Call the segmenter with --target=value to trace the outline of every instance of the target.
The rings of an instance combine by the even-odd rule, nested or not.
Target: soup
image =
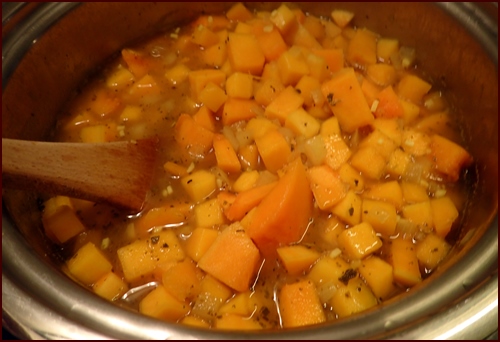
[[[92,143],[158,137],[160,141],[157,176],[141,213],[128,213],[109,206],[61,196],[44,199],[43,222],[46,235],[60,247],[66,274],[102,297],[158,319],[216,329],[278,329],[332,321],[370,309],[421,282],[444,260],[453,243],[466,201],[466,169],[473,161],[461,144],[460,133],[453,120],[453,108],[425,76],[425,65],[419,65],[418,52],[392,37],[381,37],[367,28],[351,26],[354,13],[335,9],[329,18],[316,17],[284,4],[271,12],[252,12],[238,3],[224,14],[201,16],[192,23],[123,50],[78,92],[58,123],[53,140]]]

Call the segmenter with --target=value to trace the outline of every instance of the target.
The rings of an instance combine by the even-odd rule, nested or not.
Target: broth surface
[[[352,13],[334,9],[330,17],[316,17],[283,4],[272,12],[251,12],[239,3],[224,14],[202,16],[189,25],[162,34],[139,45],[126,48],[77,92],[59,121],[54,140],[93,143],[159,137],[160,148],[155,180],[143,211],[134,215],[100,204],[59,196],[45,200],[43,222],[46,235],[61,247],[61,252],[66,258],[65,273],[104,298],[118,302],[127,291],[155,281],[157,287],[127,304],[147,315],[168,321],[217,329],[279,329],[331,321],[367,310],[423,281],[444,259],[451,248],[467,200],[463,169],[472,163],[472,158],[460,145],[460,133],[453,120],[452,107],[424,76],[425,65],[420,65],[417,51],[400,43],[395,37],[381,37],[367,28],[351,26]]]

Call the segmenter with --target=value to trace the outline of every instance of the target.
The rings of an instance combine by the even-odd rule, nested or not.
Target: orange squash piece
[[[291,162],[286,172],[283,177],[279,179],[278,183],[257,207],[248,228],[248,234],[255,242],[261,251],[267,247],[290,243],[300,240],[306,229],[312,212],[312,193],[310,189],[306,171],[299,157]]]
[[[251,282],[256,273],[260,257],[259,251],[247,234],[241,224],[235,223],[224,230],[216,239],[212,245],[198,262],[198,266],[203,270],[230,287],[241,292],[248,290]]]

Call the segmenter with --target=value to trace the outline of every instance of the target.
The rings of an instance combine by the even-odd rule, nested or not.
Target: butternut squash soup
[[[422,282],[447,257],[457,235],[467,198],[466,170],[474,162],[463,145],[450,103],[442,95],[442,90],[426,77],[417,50],[392,37],[384,37],[366,27],[353,26],[354,13],[336,8],[329,17],[318,17],[283,3],[271,11],[251,11],[240,2],[221,15],[203,15],[188,25],[179,27],[124,49],[78,91],[57,123],[54,140],[93,143],[158,137],[160,144],[156,176],[142,212],[132,214],[107,205],[61,196],[43,198],[43,225],[46,236],[60,248],[66,274],[101,297],[160,320],[213,329],[280,329],[331,322],[372,308]]]

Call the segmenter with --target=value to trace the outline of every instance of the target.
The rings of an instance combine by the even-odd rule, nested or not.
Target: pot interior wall
[[[472,36],[453,19],[445,14],[441,8],[428,3],[358,3],[315,3],[305,2],[294,4],[313,14],[328,16],[333,6],[355,11],[355,25],[365,26],[385,36],[399,38],[402,43],[416,48],[418,59],[423,62],[428,77],[445,90],[445,96],[451,99],[463,128],[465,142],[475,159],[475,166],[472,171],[475,187],[463,224],[463,238],[449,264],[456,262],[477,242],[497,215],[498,199],[498,87],[497,66]],[[157,3],[84,3],[70,12],[41,36],[20,62],[4,89],[2,99],[2,137],[36,140],[49,139],[51,130],[63,106],[82,82],[96,71],[98,67],[123,47],[159,31],[173,29],[193,19],[200,13],[219,13],[230,7],[232,3]],[[16,225],[24,234],[31,245],[51,264],[60,262],[47,252],[47,246],[40,238],[40,217],[35,194],[4,190],[4,203]],[[276,7],[276,3],[246,3],[249,8],[265,8]]]

